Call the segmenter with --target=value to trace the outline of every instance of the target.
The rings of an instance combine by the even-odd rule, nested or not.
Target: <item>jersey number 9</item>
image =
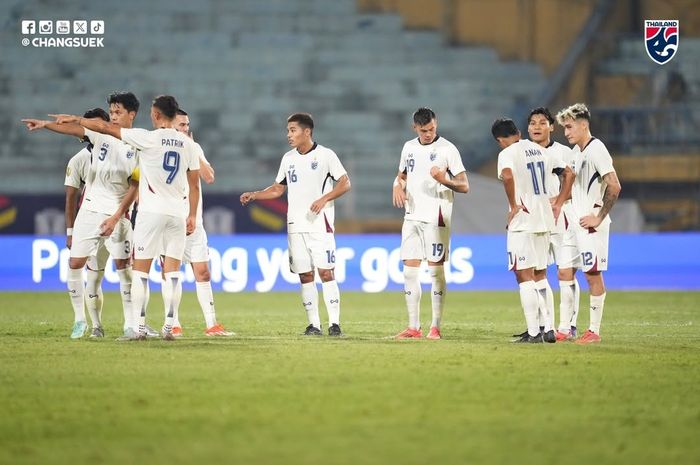
[[[179,170],[180,160],[180,154],[175,151],[169,151],[165,152],[163,160],[163,169],[169,173],[165,183],[171,184],[177,174]]]

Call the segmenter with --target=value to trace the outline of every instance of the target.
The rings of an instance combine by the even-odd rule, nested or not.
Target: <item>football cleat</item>
[[[343,334],[339,325],[340,324],[333,324],[329,327],[328,331],[328,335],[330,336],[339,337],[343,336]]]
[[[306,328],[303,334],[305,336],[322,336],[322,332],[321,329],[315,327],[311,324],[306,327]]]
[[[156,331],[151,327],[149,325],[145,325],[145,333],[146,337],[151,338],[157,338],[161,336],[161,334]]]
[[[181,326],[173,326],[172,328],[172,332],[173,336],[177,337],[181,337],[183,335],[183,331]]]
[[[537,334],[539,335],[534,336],[530,336],[529,333],[514,341],[512,342],[515,343],[542,343],[544,342],[543,338],[542,333]]]
[[[513,334],[512,337],[519,338],[521,338],[529,334],[527,328],[525,331],[519,334]]]
[[[93,328],[91,334],[90,333],[90,338],[103,338],[105,335],[103,328],[100,326],[98,326]]]
[[[204,331],[206,336],[214,337],[218,336],[219,337],[227,337],[236,335],[232,332],[226,331],[222,324],[218,323]]]
[[[568,341],[573,340],[574,338],[569,331],[565,332],[560,331],[556,331],[555,335],[556,337],[557,342]]]
[[[598,343],[601,341],[601,337],[597,334],[591,330],[587,330],[582,336],[575,341],[576,344],[584,345],[587,344]]]
[[[169,329],[164,329],[162,333],[162,339],[166,341],[174,341],[175,339],[175,337],[172,332],[172,329],[168,330]]]
[[[406,328],[405,330],[399,333],[395,336],[395,339],[417,339],[422,338],[422,333],[420,329]]]
[[[556,343],[557,341],[556,335],[554,330],[550,330],[543,334],[542,335],[543,341],[549,343]]]
[[[126,341],[139,340],[140,336],[138,332],[134,331],[134,329],[129,327],[125,329],[123,335],[117,338],[116,340],[119,341]]]
[[[441,334],[439,328],[435,327],[431,327],[429,333],[425,338],[433,340],[437,340],[441,339]]]
[[[88,327],[86,321],[82,320],[81,321],[77,321],[74,323],[70,337],[72,339],[78,339],[82,337],[86,332]]]

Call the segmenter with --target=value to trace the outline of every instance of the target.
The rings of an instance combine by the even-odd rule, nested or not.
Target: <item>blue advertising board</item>
[[[606,286],[612,290],[700,290],[700,233],[669,233],[665,234],[613,234],[610,239],[609,271],[605,273]],[[212,285],[215,291],[234,292],[250,291],[261,292],[298,290],[298,277],[289,271],[286,235],[248,235],[210,236]],[[37,291],[64,290],[69,252],[64,246],[65,238],[60,236],[0,236],[0,291]],[[344,291],[378,292],[402,289],[403,278],[399,247],[400,235],[336,235],[336,278]],[[457,235],[452,238],[449,264],[446,268],[446,277],[451,290],[513,290],[516,285],[512,273],[508,271],[504,235]],[[109,261],[105,275],[104,290],[118,290],[118,278]],[[185,270],[185,289],[192,289],[194,280],[190,267]],[[556,271],[550,270],[551,287],[557,288]],[[159,272],[154,268],[151,274],[152,282],[160,282]],[[428,273],[424,272],[421,278],[424,283],[430,282]]]

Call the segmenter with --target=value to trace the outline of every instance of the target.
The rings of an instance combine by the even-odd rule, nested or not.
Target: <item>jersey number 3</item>
[[[169,173],[166,181],[167,185],[172,183],[179,170],[180,162],[180,154],[175,151],[169,151],[165,152],[163,160],[163,169]]]

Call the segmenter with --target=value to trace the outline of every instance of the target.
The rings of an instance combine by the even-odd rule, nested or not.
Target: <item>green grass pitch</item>
[[[121,309],[117,294],[106,294],[104,314],[107,339],[70,341],[68,337],[73,315],[65,293],[0,293],[0,464],[193,464],[228,463],[253,464],[500,464],[520,463],[567,464],[700,464],[700,293],[662,292],[608,292],[601,344],[593,347],[565,343],[525,346],[509,344],[511,334],[525,327],[514,285],[514,292],[452,292],[448,297],[441,341],[397,341],[386,338],[404,328],[406,316],[401,293],[342,293],[343,340],[300,337],[306,319],[296,293],[215,295],[219,320],[238,334],[235,338],[215,340],[203,337],[203,321],[193,293],[185,293],[181,309],[185,337],[177,341],[115,342],[121,327]],[[162,324],[162,302],[157,289],[152,290],[150,320],[155,328]],[[588,326],[587,295],[583,295],[579,328]],[[422,321],[428,327],[430,310],[426,292],[423,299]]]

